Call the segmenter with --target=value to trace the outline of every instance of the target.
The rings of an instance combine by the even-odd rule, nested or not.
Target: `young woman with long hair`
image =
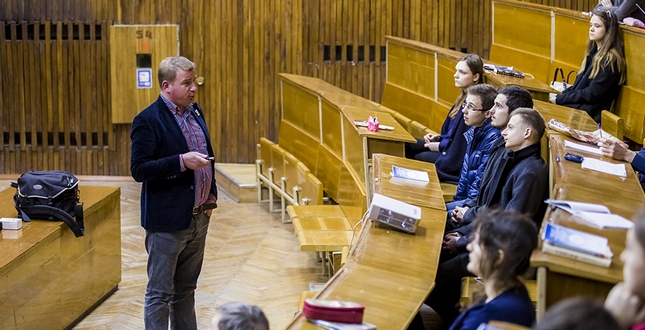
[[[578,109],[585,110],[596,122],[600,122],[601,110],[610,110],[613,101],[617,98],[621,85],[625,83],[626,66],[623,41],[618,25],[618,19],[613,11],[596,9],[590,20],[589,38],[586,49],[586,56],[577,75],[574,85],[563,91],[561,95],[553,96],[549,99],[552,103]]]
[[[427,134],[423,139],[417,139],[417,143],[406,144],[406,157],[435,164],[440,181],[458,183],[467,143],[463,134],[468,130],[469,126],[465,124],[462,111],[464,107],[468,87],[482,83],[484,70],[481,58],[474,54],[467,54],[460,59],[456,65],[454,77],[455,86],[462,90],[451,108],[443,124],[440,135]]]

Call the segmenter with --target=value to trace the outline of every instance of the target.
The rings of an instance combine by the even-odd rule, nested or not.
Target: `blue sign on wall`
[[[150,68],[138,68],[137,71],[137,88],[141,89],[144,88],[152,88],[152,69]]]

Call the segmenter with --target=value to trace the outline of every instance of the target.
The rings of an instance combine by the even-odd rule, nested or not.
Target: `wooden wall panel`
[[[118,24],[179,24],[180,53],[196,62],[198,74],[206,78],[195,99],[202,105],[216,151],[217,162],[252,163],[255,157],[255,145],[261,136],[277,141],[280,122],[279,73],[290,73],[320,78],[338,87],[374,101],[380,101],[385,77],[385,36],[390,35],[426,42],[488,58],[491,34],[491,0],[309,0],[243,1],[217,0],[54,0],[48,1],[0,0],[0,116],[3,130],[0,136],[0,173],[16,173],[39,169],[66,169],[80,175],[129,175],[129,124],[111,124],[109,68],[109,27]],[[529,0],[534,3],[587,11],[592,9],[597,0]]]

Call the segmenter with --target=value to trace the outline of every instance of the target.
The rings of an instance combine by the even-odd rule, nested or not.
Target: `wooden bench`
[[[588,24],[590,17],[576,11],[513,0],[494,0],[493,5],[493,41],[490,52],[490,61],[510,65],[521,71],[532,73],[537,79],[547,83],[552,80],[555,69],[559,67],[563,68],[565,75],[572,71],[577,72],[585,55],[585,49],[588,38]],[[620,30],[624,41],[625,57],[627,65],[626,75],[627,79],[616,100],[611,111],[624,121],[623,136],[639,143],[645,138],[645,109],[641,106],[645,100],[645,78],[640,65],[634,65],[645,61],[645,56],[642,51],[645,46],[645,33],[642,29],[621,25]],[[524,23],[517,24],[518,20]],[[573,74],[571,80],[575,79]]]

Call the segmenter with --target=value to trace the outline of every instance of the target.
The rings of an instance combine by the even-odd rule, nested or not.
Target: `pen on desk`
[[[599,135],[601,139],[603,138],[602,133],[601,123],[598,123]]]

